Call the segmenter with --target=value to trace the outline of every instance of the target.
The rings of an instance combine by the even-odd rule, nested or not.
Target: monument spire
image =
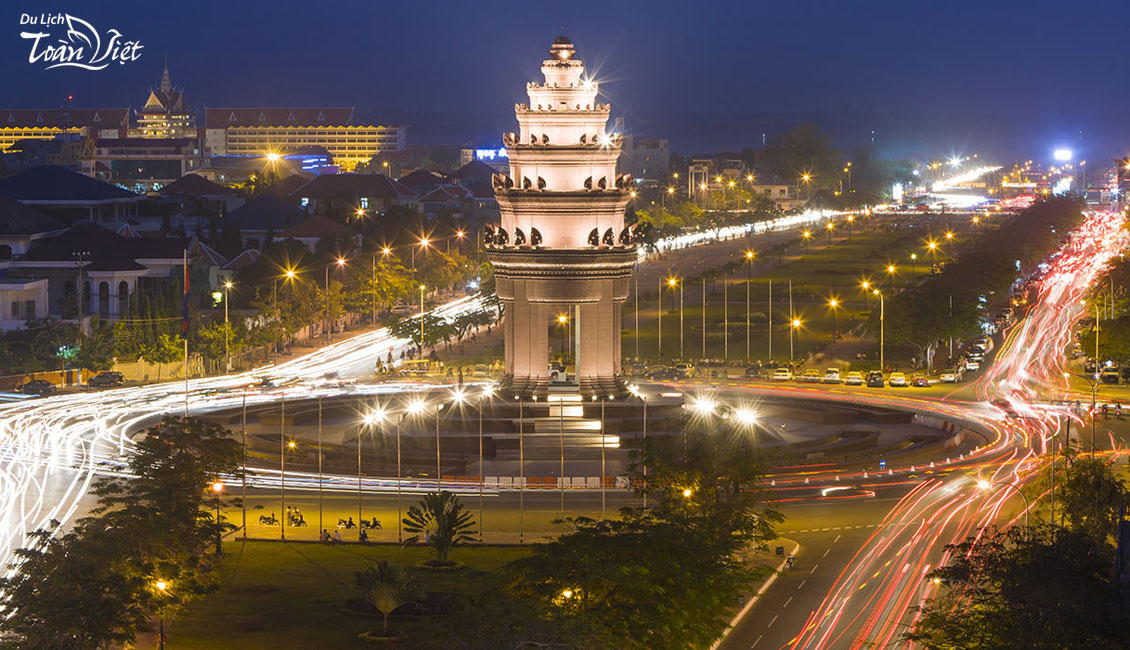
[[[618,176],[616,166],[622,143],[620,135],[606,131],[611,106],[597,102],[599,86],[586,72],[569,37],[555,38],[541,67],[544,82],[527,82],[528,103],[514,106],[520,130],[503,135],[511,166],[509,175],[497,175],[493,181],[502,219],[497,231],[489,226],[484,237],[495,273],[497,294],[505,306],[505,375],[502,393],[528,397],[545,394],[552,379],[548,370],[550,321],[568,323],[576,332],[576,352],[564,352],[576,365],[570,382],[557,375],[561,390],[571,385],[584,395],[604,397],[622,394],[620,345],[621,312],[638,252],[635,231],[624,227],[624,212],[632,190],[630,177]]]
[[[161,92],[167,94],[172,91],[172,87],[167,60],[167,55],[164,60],[164,65],[163,72],[159,88]]]

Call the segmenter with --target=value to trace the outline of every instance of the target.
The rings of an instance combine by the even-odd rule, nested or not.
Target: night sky
[[[9,35],[0,40],[4,80],[2,107],[55,107],[70,93],[78,107],[141,106],[165,56],[191,107],[246,105],[352,105],[367,120],[410,123],[410,143],[458,143],[498,140],[498,131],[514,128],[512,104],[523,99],[524,81],[540,78],[538,67],[552,39],[565,30],[600,81],[607,99],[636,135],[669,138],[673,149],[685,153],[752,146],[803,119],[815,120],[845,148],[869,141],[872,128],[881,154],[931,156],[974,151],[1006,158],[1046,156],[1056,146],[1071,146],[1101,158],[1125,153],[1130,145],[1130,55],[1125,49],[1130,3],[1033,0],[1023,2],[963,1],[611,2],[355,2],[82,2],[10,2],[0,13]],[[140,61],[99,71],[51,70],[27,62],[30,41],[20,39],[20,13],[68,12],[103,30],[115,28],[145,45]]]

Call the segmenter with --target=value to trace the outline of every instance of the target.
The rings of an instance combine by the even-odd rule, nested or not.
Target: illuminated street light
[[[682,492],[682,496],[685,498],[689,498],[693,494],[693,490],[689,488],[685,488]]]
[[[275,152],[269,152],[266,156],[268,162],[272,163],[276,163],[281,159],[281,155]]]
[[[744,408],[740,408],[734,411],[734,420],[744,426],[750,426],[754,424],[756,420],[756,415],[752,410]]]

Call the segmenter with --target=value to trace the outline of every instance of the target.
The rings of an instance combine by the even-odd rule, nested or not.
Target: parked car
[[[674,365],[674,370],[679,374],[680,378],[687,378],[691,377],[694,371],[694,368],[690,363],[681,362]]]
[[[798,378],[798,381],[806,383],[820,383],[822,379],[822,375],[818,369],[810,369],[805,371],[803,375]]]
[[[21,393],[29,395],[34,395],[45,396],[55,392],[56,386],[50,382],[42,379],[33,379],[17,387],[16,390]]]
[[[123,385],[124,381],[124,377],[121,372],[111,371],[103,371],[90,378],[87,382],[88,386],[95,387],[110,387]]]
[[[648,368],[646,376],[648,379],[655,380],[662,380],[679,379],[679,374],[675,369],[669,366],[660,365],[658,366],[653,366]]]
[[[975,371],[979,370],[980,366],[980,361],[975,359],[967,358],[964,363],[965,369],[968,370]]]
[[[892,372],[888,380],[889,387],[906,387],[908,384],[905,374],[900,372]]]
[[[1118,384],[1120,375],[1118,367],[1108,366],[1101,371],[1100,376],[1100,381],[1105,384]]]
[[[787,368],[777,368],[773,373],[771,379],[774,381],[790,381],[793,377],[792,372]]]
[[[863,384],[864,380],[860,371],[849,371],[846,376],[844,381],[845,385],[852,386],[859,386]]]
[[[929,381],[926,375],[920,373],[914,375],[911,379],[911,385],[914,387],[929,387]]]
[[[881,371],[874,370],[867,373],[866,384],[869,387],[884,387],[885,383],[884,377]]]
[[[940,373],[939,380],[942,383],[956,383],[959,379],[960,372],[953,368],[947,368]]]
[[[746,368],[744,372],[744,377],[749,378],[765,378],[765,368],[759,364],[754,364]]]
[[[487,378],[490,376],[490,372],[489,367],[485,364],[478,364],[473,367],[472,373],[472,377],[477,378]]]
[[[839,368],[828,368],[825,372],[822,381],[824,383],[838,384],[841,383],[840,370]]]

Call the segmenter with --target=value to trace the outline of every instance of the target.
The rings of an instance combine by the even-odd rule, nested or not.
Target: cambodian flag
[[[189,271],[187,263],[187,248],[184,252],[183,277],[183,304],[182,327],[182,337],[187,337],[189,325]]]

